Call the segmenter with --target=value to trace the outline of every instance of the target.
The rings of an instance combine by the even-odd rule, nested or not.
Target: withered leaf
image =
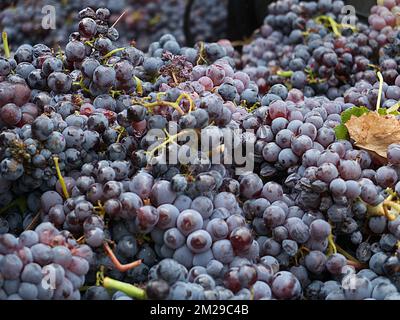
[[[400,143],[400,121],[393,115],[380,115],[375,112],[369,112],[358,117],[352,116],[345,124],[348,130],[350,137],[354,140],[357,147],[364,149],[385,159],[387,158],[387,149],[390,144],[396,143]]]

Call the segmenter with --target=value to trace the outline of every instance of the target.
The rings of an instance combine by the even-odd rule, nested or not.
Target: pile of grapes
[[[400,140],[371,145],[354,134],[367,130],[366,126],[350,127],[357,117],[375,116],[375,131],[387,121],[398,121],[400,93],[400,33],[396,27],[400,1],[387,0],[372,8],[368,24],[344,22],[343,1],[321,0],[317,1],[279,0],[270,5],[264,24],[239,53],[227,39],[214,42],[198,41],[194,47],[183,46],[180,39],[169,33],[163,34],[143,52],[126,38],[132,34],[117,32],[121,22],[110,9],[88,7],[78,11],[79,22],[64,46],[52,48],[43,43],[25,44],[9,49],[15,33],[4,32],[0,68],[0,299],[50,299],[125,300],[144,299],[203,300],[363,300],[400,300]]]

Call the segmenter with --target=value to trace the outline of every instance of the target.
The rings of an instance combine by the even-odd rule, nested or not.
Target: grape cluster
[[[370,30],[364,25],[355,21],[354,26],[346,24],[339,24],[335,22],[344,20],[341,10],[345,4],[340,1],[327,1],[319,3],[314,2],[297,4],[292,1],[283,0],[271,4],[267,15],[256,39],[243,48],[242,62],[244,69],[258,85],[260,89],[264,92],[273,84],[283,83],[302,90],[307,97],[318,95],[325,95],[332,100],[343,95],[344,91],[358,79],[363,72],[369,71],[371,62],[370,60],[376,48],[369,43],[369,36]],[[335,32],[330,31],[334,28]]]
[[[88,272],[93,253],[89,246],[78,244],[67,231],[59,231],[50,223],[42,223],[33,230],[26,230],[17,237],[10,233],[6,233],[0,236],[0,300],[80,300],[81,295],[79,290],[85,282],[85,276]]]
[[[0,64],[0,299],[51,299],[124,300],[140,299],[255,300],[318,299],[322,300],[399,299],[400,181],[400,143],[387,146],[385,162],[350,139],[338,139],[337,128],[343,125],[344,113],[362,106],[364,110],[395,110],[400,97],[397,50],[397,31],[392,27],[391,36],[375,44],[371,26],[357,22],[354,28],[341,23],[343,1],[313,1],[281,0],[271,5],[263,26],[239,53],[228,39],[215,42],[198,41],[192,48],[184,46],[181,36],[172,30],[145,40],[137,47],[126,38],[130,35],[119,25],[127,21],[140,28],[132,10],[121,16],[123,8],[94,6],[76,10],[78,19],[64,46],[54,49],[43,43],[23,44],[12,52],[3,36],[3,54]],[[244,167],[240,158],[231,159],[225,155],[242,149],[251,159],[252,168]],[[153,2],[147,1],[141,15],[158,15]],[[44,290],[43,281],[51,280],[52,270],[55,275],[53,289]],[[173,11],[182,4],[175,0],[173,6],[161,5]],[[372,14],[386,11],[379,6],[372,9]],[[200,12],[208,6],[195,4],[194,8]],[[393,2],[384,2],[389,11]],[[207,29],[198,28],[208,38]]]

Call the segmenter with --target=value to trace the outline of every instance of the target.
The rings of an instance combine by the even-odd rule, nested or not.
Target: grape
[[[282,187],[277,183],[273,182],[269,182],[265,184],[262,190],[262,196],[268,200],[268,201],[273,202],[282,199],[283,193]]]
[[[317,274],[321,273],[325,270],[326,257],[322,252],[318,251],[311,251],[305,258],[305,265],[310,272]]]
[[[39,242],[39,237],[37,233],[31,230],[27,230],[23,232],[22,232],[18,238],[20,246],[31,247]]]
[[[309,230],[307,226],[303,222],[303,221],[296,217],[293,217],[286,220],[286,227],[288,231],[291,238],[297,242],[301,243],[305,243],[307,241],[310,236]]]
[[[177,281],[179,282],[174,283],[170,288],[168,299],[175,300],[186,300],[191,298],[193,293],[192,292],[190,287],[189,284],[181,281]]]
[[[4,178],[11,181],[15,181],[16,180],[22,176],[24,172],[23,166],[19,163],[13,159],[9,160],[10,159],[5,159],[0,162],[0,172]]]
[[[290,256],[294,256],[297,254],[298,250],[298,246],[296,242],[292,240],[288,240],[286,239],[282,241],[282,249]]]
[[[227,237],[229,233],[229,229],[227,224],[224,219],[218,218],[214,218],[208,223],[206,229],[209,233],[211,236],[213,241],[221,240],[226,238]]]
[[[196,211],[189,209],[190,210],[185,210],[180,213],[177,220],[177,227],[182,233],[182,234],[186,236],[192,232],[201,229],[201,228],[203,224],[203,220],[200,214]]]
[[[395,170],[387,166],[381,166],[376,172],[375,179],[378,184],[382,187],[384,188],[391,187],[395,185],[398,179],[397,174]]]
[[[281,247],[280,243],[271,238],[270,238],[266,240],[262,245],[263,252],[268,255],[277,256],[280,254],[282,248]]]
[[[195,254],[193,257],[193,265],[203,266],[206,267],[209,262],[213,259],[214,259],[214,256],[211,249],[209,249],[205,251],[204,252]]]
[[[42,280],[43,275],[42,273],[42,269],[38,264],[34,263],[30,263],[25,266],[21,274],[21,279],[22,281],[34,284],[39,284]]]
[[[68,268],[71,271],[78,275],[84,275],[88,272],[89,268],[89,263],[84,259],[80,257],[73,256],[71,262],[71,263]]]
[[[223,263],[231,263],[234,257],[234,253],[232,245],[230,241],[228,240],[218,240],[217,242],[216,240],[212,246],[212,249],[215,259]]]
[[[214,289],[216,285],[214,279],[210,276],[207,274],[199,274],[192,282],[198,284],[206,290],[212,290]]]
[[[167,246],[172,249],[176,249],[180,247],[184,244],[186,239],[185,238],[183,234],[176,228],[170,228],[172,229],[168,229],[164,234],[164,241]]]
[[[361,186],[361,193],[360,195],[362,200],[363,200],[369,204],[374,205],[377,201],[379,199],[378,197],[378,193],[377,189],[375,185],[371,183],[366,183]]]
[[[213,203],[210,199],[206,197],[200,196],[201,197],[197,197],[192,201],[191,205],[191,209],[192,209],[198,212],[202,215],[203,219],[206,219],[210,217],[213,211],[214,207]]]
[[[295,299],[300,296],[302,290],[299,282],[296,277],[289,272],[285,271],[280,271],[274,276],[271,287],[273,294],[279,299]]]
[[[169,293],[170,288],[167,282],[161,279],[157,280],[152,280],[147,283],[146,288],[146,293],[148,298],[152,300],[163,300],[167,298]]]
[[[176,196],[175,192],[171,189],[170,182],[162,180],[161,180],[157,182],[153,185],[153,186],[150,193],[150,198],[153,204],[157,206],[164,204],[171,203],[175,200]]]
[[[286,218],[286,214],[282,208],[278,206],[274,205],[270,205],[264,212],[263,217],[265,225],[270,228],[274,228],[278,226],[283,224]]]
[[[360,178],[361,174],[361,168],[357,161],[351,160],[340,160],[340,162],[338,168],[339,173],[342,178],[346,180],[357,180]]]
[[[317,178],[323,181],[328,183],[330,182],[338,176],[338,171],[336,167],[336,166],[331,163],[323,163],[318,169],[316,173]]]
[[[137,217],[135,222],[139,229],[143,232],[148,233],[154,228],[157,223],[159,219],[159,213],[156,208],[155,208],[151,206],[143,206],[137,210]]]
[[[264,160],[265,160],[271,163],[275,163],[278,159],[281,149],[275,142],[269,142],[271,143],[267,143],[264,147],[262,153]]]
[[[33,284],[25,282],[22,282],[20,285],[18,292],[19,295],[22,299],[27,300],[35,300],[38,294],[37,287]]]
[[[319,240],[323,240],[327,238],[330,235],[331,231],[331,226],[325,221],[321,219],[316,219],[311,223],[309,227],[310,229],[310,236],[312,239]]]
[[[263,299],[263,300],[267,299],[271,299],[272,294],[271,291],[270,287],[264,282],[260,281],[258,281],[253,285],[254,299],[254,300],[258,300]]]
[[[240,184],[240,192],[242,196],[248,199],[254,198],[255,197],[259,195],[263,187],[263,184],[261,179],[255,174],[248,174],[241,179]]]
[[[17,279],[23,267],[23,265],[21,261],[16,254],[8,254],[1,258],[0,265],[1,274],[3,275],[5,279],[11,279],[9,280]]]
[[[396,165],[400,164],[400,150],[399,145],[395,144],[391,144],[388,148],[387,153],[388,162],[392,164]]]
[[[177,249],[173,255],[173,259],[175,260],[187,268],[192,266],[193,264],[193,254],[189,248],[185,245]]]
[[[313,142],[311,138],[309,136],[305,135],[298,135],[300,136],[293,137],[291,141],[291,147],[293,151],[296,155],[300,157],[301,156],[307,151],[311,149],[312,149]]]
[[[277,226],[279,227],[275,227],[272,231],[272,236],[276,241],[281,242],[286,239],[288,238],[288,233],[287,229],[283,226]]]
[[[84,298],[87,300],[110,300],[110,295],[107,290],[103,287],[99,286],[91,286],[93,287],[89,287],[87,291],[85,293]]]
[[[139,252],[138,251],[137,258],[142,260],[143,263],[149,266],[153,266],[157,261],[157,257],[155,252],[154,251],[149,245],[145,244],[144,244]]]
[[[237,252],[241,252],[245,251],[249,249],[252,243],[252,238],[251,233],[249,229],[244,227],[240,227],[236,228],[230,233],[229,238],[231,242],[233,249],[237,251]]]
[[[13,126],[17,125],[21,120],[22,118],[22,114],[21,110],[18,106],[13,103],[11,103],[4,105],[0,110],[0,117],[2,121],[8,125]]]
[[[159,213],[159,220],[157,224],[157,227],[164,230],[172,227],[175,226],[176,221],[179,214],[178,208],[174,206],[169,204],[160,205],[157,209]]]

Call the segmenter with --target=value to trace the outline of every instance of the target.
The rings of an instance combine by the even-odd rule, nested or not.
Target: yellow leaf
[[[370,112],[359,117],[352,116],[345,124],[348,130],[350,137],[355,141],[355,145],[360,148],[376,154],[381,158],[387,159],[387,149],[390,144],[396,143],[400,143],[400,121],[396,119],[396,117],[392,115],[386,115],[382,116],[375,112]]]

